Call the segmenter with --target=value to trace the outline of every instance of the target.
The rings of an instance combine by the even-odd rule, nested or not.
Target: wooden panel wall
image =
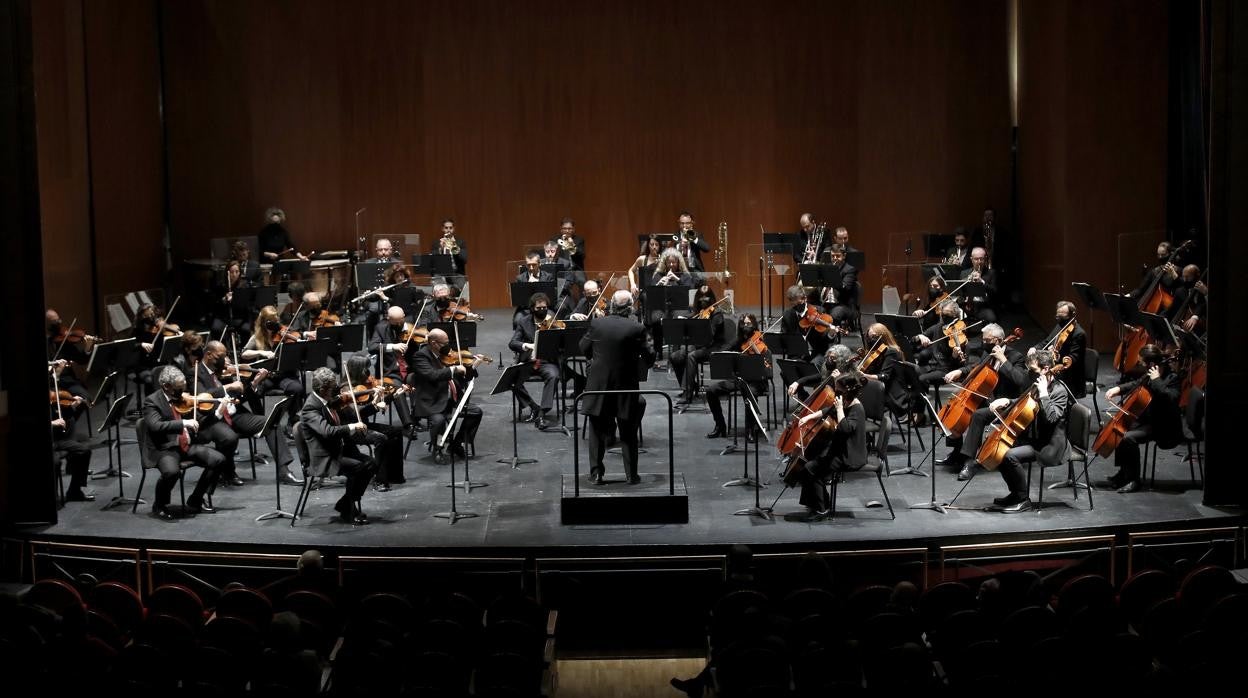
[[[441,217],[453,216],[469,243],[475,304],[506,305],[504,261],[519,258],[522,244],[550,237],[564,214],[573,216],[588,240],[590,268],[623,268],[636,256],[636,233],[673,229],[678,210],[692,209],[706,232],[725,219],[730,225],[731,268],[756,267],[745,246],[757,240],[758,227],[794,229],[798,213],[809,208],[834,225],[846,225],[869,258],[868,298],[879,297],[879,266],[886,260],[889,234],[972,224],[987,203],[1008,210],[1009,124],[1004,3],[988,0],[961,3],[785,2],[591,3],[470,1],[459,3],[203,0],[163,3],[175,256],[204,256],[209,237],[255,233],[266,205],[282,205],[299,247],[306,249],[354,247],[353,212],[364,206],[363,232],[435,235]],[[750,304],[756,302],[757,281],[743,277],[738,284]]]

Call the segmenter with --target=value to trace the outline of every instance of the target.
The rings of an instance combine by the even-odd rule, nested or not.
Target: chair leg
[[[1043,498],[1045,489],[1044,482],[1044,477],[1045,469],[1042,463],[1039,467],[1039,486],[1036,510],[1037,512],[1043,508]],[[1030,481],[1031,468],[1029,465],[1029,479]]]
[[[1089,502],[1089,510],[1094,509],[1093,494],[1094,487],[1091,484],[1088,471],[1089,458],[1085,456],[1083,462],[1083,479],[1087,486],[1087,490]]]
[[[291,519],[291,527],[293,528],[297,520],[304,515],[304,511],[311,492],[311,486],[314,479],[306,470],[304,476],[304,482]]]
[[[132,513],[137,513],[137,507],[138,503],[141,499],[141,495],[144,485],[148,468],[141,468],[141,478],[132,505]]]
[[[1157,460],[1155,446],[1155,442],[1150,442],[1145,444],[1144,461],[1145,470],[1147,470],[1150,449],[1152,449],[1153,454],[1152,463],[1152,472],[1150,480],[1150,489],[1155,489],[1155,483],[1157,464]]]
[[[879,484],[887,506],[888,506],[892,520],[895,520],[895,513],[882,478],[881,469],[876,472],[878,485]]]

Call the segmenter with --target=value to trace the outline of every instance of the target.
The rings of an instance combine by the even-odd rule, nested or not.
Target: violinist
[[[919,377],[921,382],[927,386],[943,384],[948,373],[963,366],[966,361],[964,345],[967,341],[964,331],[955,331],[959,324],[964,325],[961,318],[961,312],[956,302],[952,300],[944,300],[939,306],[940,322],[928,328],[914,338],[921,350],[916,354],[916,362],[924,368]],[[958,349],[953,348],[956,342]]]
[[[696,347],[688,351],[683,348],[673,350],[670,357],[671,366],[678,384],[682,386],[682,391],[676,405],[677,409],[682,412],[686,409],[696,393],[697,385],[698,367],[702,364],[709,362],[711,353],[717,351],[740,350],[740,344],[733,346],[726,336],[726,317],[717,307],[713,307],[716,301],[716,294],[706,285],[700,287],[695,296],[695,310],[700,312],[710,308],[710,339],[705,345]]]
[[[61,377],[67,374],[63,371],[67,364],[61,363],[52,369],[57,372],[57,381],[49,380],[49,388],[52,393],[52,400],[50,404],[50,425],[53,444],[53,451],[64,455],[67,469],[70,475],[70,482],[64,498],[68,501],[94,501],[96,493],[83,489],[86,485],[90,467],[91,449],[76,438],[75,433],[77,411],[70,406],[59,404],[59,392],[67,389]],[[86,399],[75,395],[73,401],[82,405],[86,405]]]
[[[297,251],[289,232],[286,227],[286,215],[283,210],[277,207],[270,207],[264,213],[265,224],[258,235],[261,258],[264,262],[271,263],[285,257],[293,257],[306,262],[308,257]]]
[[[940,317],[939,313],[931,312],[932,309],[937,308],[946,295],[946,283],[944,278],[938,274],[933,274],[928,280],[926,295],[927,302],[922,304],[912,312],[913,317],[919,317],[925,329],[938,322]]]
[[[143,419],[147,427],[148,444],[140,444],[140,448],[152,448],[161,477],[155,487],[152,514],[157,519],[168,522],[175,518],[167,509],[171,493],[181,474],[181,460],[188,459],[202,467],[203,471],[185,505],[189,513],[214,513],[216,509],[203,501],[215,483],[219,470],[225,463],[225,456],[205,444],[208,440],[199,436],[200,423],[191,411],[185,419],[174,409],[174,405],[191,396],[186,395],[187,384],[182,371],[175,366],[162,366],[155,376],[160,389],[149,394],[143,404]]]
[[[885,386],[886,398],[890,411],[895,414],[908,414],[910,398],[909,392],[903,382],[897,364],[904,360],[904,355],[897,341],[889,329],[881,323],[873,323],[867,329],[867,339],[868,355],[863,358],[862,372],[867,379],[881,381]],[[878,346],[878,352],[869,350]]]
[[[236,240],[232,243],[228,259],[229,262],[238,261],[243,277],[250,285],[260,285],[262,271],[258,262],[251,258],[251,251],[246,241],[242,240]]]
[[[305,302],[304,297],[307,289],[302,281],[291,281],[287,287],[287,293],[289,297],[289,301],[281,310],[280,317],[282,324],[286,325],[290,324],[294,315],[301,307]]]
[[[449,255],[451,261],[452,275],[447,277],[448,282],[462,288],[462,281],[466,273],[466,267],[468,259],[466,244],[464,240],[456,236],[454,219],[446,218],[441,223],[441,236],[433,241],[431,253],[442,255]]]
[[[1167,358],[1155,344],[1147,344],[1138,354],[1146,373],[1136,380],[1109,388],[1104,395],[1108,399],[1129,394],[1138,387],[1145,385],[1152,399],[1132,429],[1126,432],[1114,453],[1118,471],[1108,479],[1108,483],[1120,493],[1136,492],[1140,486],[1140,447],[1153,440],[1162,448],[1171,448],[1182,441],[1182,414],[1179,406],[1180,388],[1180,377],[1171,371]]]
[[[661,243],[656,235],[650,234],[644,243],[640,254],[629,268],[628,275],[631,293],[635,296],[640,293],[640,288],[652,275],[659,262],[662,251]]]
[[[790,306],[783,314],[781,322],[781,328],[785,334],[800,335],[805,337],[811,351],[806,358],[815,357],[813,361],[817,364],[822,361],[822,357],[830,344],[830,340],[827,334],[813,331],[807,332],[802,329],[800,323],[807,310],[809,303],[809,297],[805,288],[799,285],[793,285],[786,290],[785,297]]]
[[[351,434],[353,443],[371,445],[378,468],[374,477],[373,490],[377,492],[389,492],[393,485],[406,482],[403,471],[403,428],[379,421],[365,421],[366,431]],[[366,354],[359,353],[352,356],[347,360],[346,369],[351,386],[343,386],[343,390],[352,390],[351,399],[357,402],[354,406],[344,399],[337,408],[339,417],[344,425],[355,420],[358,406],[360,419],[369,420],[388,408],[380,382],[372,376],[370,370],[371,362]],[[406,401],[405,396],[395,395],[397,405]]]
[[[312,340],[316,339],[316,328],[315,321],[322,312],[322,300],[320,292],[310,291],[303,294],[303,307],[292,314],[287,324],[289,331],[300,333],[301,339]]]
[[[598,282],[591,279],[585,281],[581,287],[581,297],[572,307],[566,319],[574,321],[582,321],[590,319],[591,315],[595,317],[601,317],[604,313],[599,303],[600,289]]]
[[[1189,264],[1182,269],[1180,282],[1174,291],[1174,300],[1167,313],[1168,319],[1186,331],[1199,335],[1203,334],[1207,315],[1208,295],[1208,287],[1201,278],[1201,270],[1197,265]]]
[[[312,393],[300,408],[299,415],[302,437],[306,441],[310,463],[306,464],[305,469],[311,477],[323,477],[337,472],[346,476],[347,480],[344,493],[333,508],[339,513],[339,522],[366,525],[368,520],[359,503],[377,467],[376,462],[357,448],[352,438],[368,428],[351,413],[352,420],[344,421],[330,405],[337,400],[340,390],[338,378],[330,368],[322,367],[312,372]]]
[[[369,342],[369,353],[381,357],[381,377],[391,379],[399,385],[404,386],[413,384],[414,378],[411,368],[415,353],[422,347],[414,338],[406,336],[412,327],[405,324],[406,315],[402,307],[392,306],[387,310],[385,322],[378,323]],[[410,398],[406,394],[395,396],[393,402],[407,438],[414,439],[418,438],[418,429],[411,415]]]
[[[575,221],[569,217],[565,217],[561,220],[559,236],[556,241],[561,250],[562,255],[570,261],[573,269],[585,270],[585,241],[583,237],[576,234]]]
[[[424,311],[413,321],[416,326],[427,326],[431,323],[440,322],[442,317],[449,313],[455,301],[451,287],[447,284],[436,284],[432,286],[431,300],[425,307]]]
[[[1170,257],[1175,251],[1175,246],[1169,241],[1159,242],[1156,252],[1158,264],[1151,268],[1146,269],[1141,278],[1139,285],[1128,295],[1139,302],[1146,293],[1154,280],[1159,279],[1160,286],[1171,294],[1180,283],[1179,270],[1175,264],[1168,261]]]
[[[560,376],[560,369],[556,362],[537,360],[533,353],[535,346],[535,340],[539,327],[549,319],[551,314],[549,296],[541,292],[531,295],[528,311],[517,322],[508,346],[516,355],[517,363],[522,364],[512,390],[522,409],[527,409],[527,414],[522,412],[518,417],[521,422],[533,422],[539,430],[545,430],[549,425],[550,412],[553,408],[555,392]],[[524,382],[533,374],[541,375],[543,386],[540,407],[529,394]]]
[[[987,324],[997,322],[997,315],[995,309],[995,299],[997,288],[997,282],[996,271],[989,268],[986,250],[982,247],[976,247],[971,250],[970,259],[971,263],[969,268],[963,269],[959,276],[959,280],[977,282],[983,284],[983,292],[965,294],[965,308],[968,315],[976,318]]]
[[[200,412],[200,434],[208,439],[226,459],[218,474],[218,482],[230,486],[240,486],[245,483],[236,473],[235,458],[240,436],[249,437],[258,435],[266,422],[263,413],[253,413],[222,401],[211,413]],[[216,398],[243,399],[246,388],[242,381],[232,376],[223,378],[226,369],[228,349],[221,341],[211,340],[202,347],[202,359],[183,369],[189,385],[196,387],[199,394],[207,393]],[[280,468],[288,471],[292,458],[284,440],[276,438],[276,432],[271,432],[267,439],[268,445]]]
[[[60,389],[68,391],[78,399],[72,407],[75,417],[89,408],[90,395],[72,369],[64,371],[68,363],[88,364],[96,338],[85,333],[78,337],[79,330],[75,329],[71,335],[69,327],[63,325],[58,312],[52,308],[45,311],[45,323],[47,331],[47,357],[51,360],[65,361],[60,364],[58,377]]]
[[[414,402],[417,415],[429,417],[431,443],[435,462],[441,465],[449,460],[438,443],[449,417],[457,406],[464,389],[459,379],[466,381],[477,377],[476,367],[481,363],[480,359],[448,366],[444,365],[442,359],[452,348],[447,333],[439,328],[429,331],[426,343],[415,354],[409,368],[413,372]],[[467,458],[465,444],[472,442],[482,418],[482,412],[479,407],[469,404],[462,410],[459,430],[450,441],[450,449],[458,456]]]
[[[246,336],[250,318],[251,311],[234,293],[240,289],[249,288],[252,284],[243,276],[241,263],[235,259],[226,263],[224,285],[218,286],[213,290],[214,306],[212,311],[211,336],[221,336],[222,332],[227,329],[241,337]]]
[[[1076,307],[1073,302],[1063,300],[1056,303],[1054,328],[1040,346],[1056,349],[1059,363],[1062,359],[1069,357],[1071,361],[1070,368],[1065,371],[1070,378],[1064,380],[1071,392],[1077,399],[1086,396],[1086,383],[1085,379],[1087,336],[1083,329],[1075,319]]]
[[[857,303],[857,270],[846,262],[846,248],[838,243],[830,246],[828,250],[828,260],[839,275],[839,284],[823,288],[821,292],[821,299],[825,312],[831,315],[834,323],[839,326],[844,326],[854,315],[854,307]]]
[[[1008,496],[994,499],[994,509],[1006,513],[1018,513],[1031,509],[1025,464],[1039,460],[1043,467],[1061,464],[1067,448],[1066,429],[1067,414],[1074,399],[1064,382],[1054,377],[1053,368],[1059,361],[1052,350],[1038,350],[1028,357],[1028,368],[1035,380],[1037,412],[1029,427],[1015,439],[1015,445],[1007,451],[999,469],[1009,491]],[[997,414],[1007,414],[1012,400],[1002,397],[991,401],[990,408]]]
[[[834,385],[835,398],[831,409],[813,411],[799,418],[802,424],[831,417],[835,418],[834,430],[821,453],[807,453],[808,459],[795,473],[801,485],[800,503],[806,507],[808,521],[816,521],[827,518],[832,504],[824,480],[832,473],[859,470],[867,464],[866,422],[865,410],[858,398],[867,381],[860,373],[851,370],[836,377]]]
[[[136,370],[137,379],[154,388],[152,383],[165,336],[173,336],[181,330],[176,324],[163,322],[163,310],[150,303],[146,303],[141,306],[135,319],[133,336],[141,344],[140,363]]]
[[[709,381],[705,389],[707,404],[714,421],[714,428],[705,438],[722,438],[727,436],[727,428],[721,404],[721,399],[732,394],[738,388],[737,381],[724,379]],[[755,333],[760,330],[756,317],[751,314],[745,314],[738,321],[735,342],[731,349],[748,353],[761,353],[767,366],[771,364],[772,358],[770,351],[764,347],[761,351],[748,347]],[[767,392],[768,382],[764,379],[750,382],[750,388],[755,398]],[[751,420],[751,437],[755,428]]]
[[[252,382],[254,391],[263,396],[278,391],[289,399],[286,404],[287,414],[286,436],[290,438],[290,431],[298,417],[300,407],[304,401],[305,391],[298,371],[292,370],[278,373],[273,370],[265,370],[257,373]],[[260,311],[253,325],[252,335],[244,347],[242,354],[243,362],[276,359],[278,346],[275,340],[280,335],[283,328],[279,320],[277,309],[273,306],[265,306]]]
[[[998,378],[990,398],[1011,400],[1018,397],[1031,382],[1025,356],[1006,341],[1006,334],[1001,326],[995,323],[984,326],[981,335],[983,353],[976,365],[986,365],[996,372]],[[986,405],[974,411],[965,433],[952,435],[945,441],[952,449],[946,457],[936,461],[937,465],[959,468],[958,479],[964,481],[974,476],[975,458],[981,446],[984,429],[994,419],[994,414]],[[946,383],[957,383],[973,370],[974,366],[951,370],[943,377]]]

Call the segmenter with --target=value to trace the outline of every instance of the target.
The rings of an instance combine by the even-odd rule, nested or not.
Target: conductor
[[[644,326],[628,317],[633,305],[633,296],[628,290],[620,290],[613,295],[606,316],[593,320],[588,331],[580,340],[579,349],[591,361],[588,372],[586,391],[637,390],[639,386],[639,374],[655,360],[653,348],[648,344]],[[590,481],[596,485],[602,485],[605,470],[603,462],[607,446],[607,439],[618,424],[626,475],[630,485],[641,482],[637,471],[639,423],[644,412],[644,401],[636,394],[617,395],[589,395],[584,398],[583,410],[590,421],[589,451],[591,460]]]

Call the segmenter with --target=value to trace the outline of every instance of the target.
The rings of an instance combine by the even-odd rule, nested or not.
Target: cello
[[[1103,425],[1092,446],[1092,451],[1104,458],[1109,457],[1123,440],[1126,432],[1131,430],[1147,408],[1151,402],[1152,396],[1147,387],[1146,381],[1133,390],[1122,401],[1117,411],[1111,419]]]
[[[1019,397],[1005,414],[998,416],[1000,423],[989,428],[975,459],[987,470],[996,470],[1004,460],[1006,453],[1015,446],[1018,437],[1030,427],[1040,410],[1038,383],[1034,384]],[[1072,364],[1070,357],[1063,357],[1060,362],[1049,369],[1050,377],[1055,376]]]
[[[938,416],[946,431],[959,436],[965,433],[976,410],[980,408],[984,400],[991,400],[999,378],[998,370],[992,366],[993,362],[990,358],[974,368],[958,386],[958,391],[941,409]],[[1003,344],[1013,343],[1023,336],[1022,329],[1016,327],[1011,334],[1003,339]]]
[[[1173,302],[1173,296],[1161,283],[1166,267],[1172,266],[1174,259],[1193,244],[1188,239],[1172,250],[1166,261],[1157,271],[1139,298],[1135,299],[1140,311],[1156,314],[1164,312]],[[1139,327],[1132,329],[1124,335],[1116,350],[1113,365],[1115,369],[1124,374],[1133,372],[1139,364],[1139,350],[1153,341],[1146,329]]]

